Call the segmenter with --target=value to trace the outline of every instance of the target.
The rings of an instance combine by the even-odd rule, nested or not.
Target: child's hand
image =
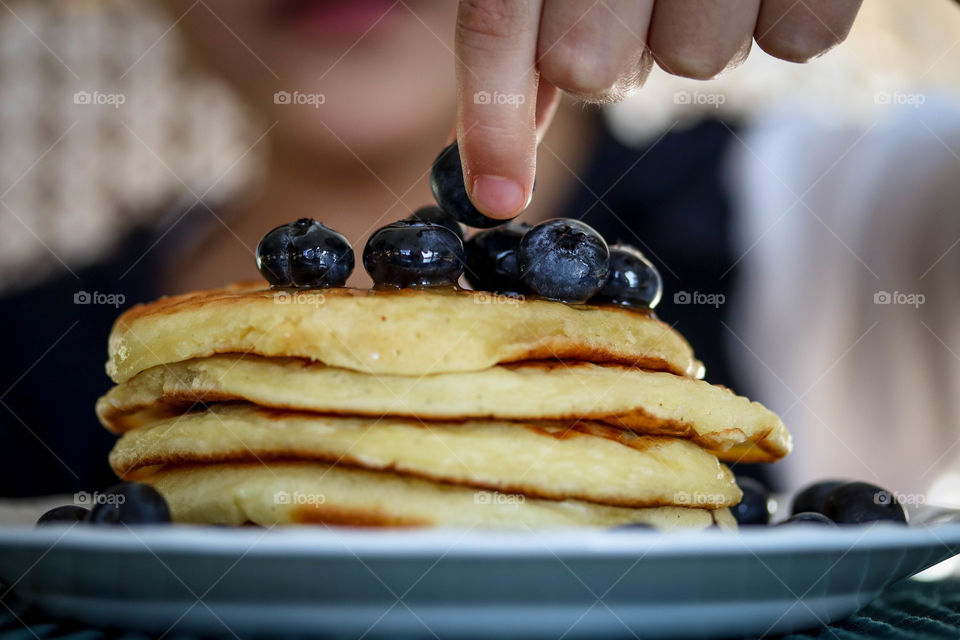
[[[508,218],[517,215],[528,203],[534,180],[537,137],[549,123],[561,90],[591,102],[615,101],[643,83],[654,61],[669,73],[699,79],[709,78],[745,59],[754,38],[764,51],[789,61],[804,62],[828,50],[846,37],[862,0],[460,0],[455,47],[459,95],[456,127],[469,191],[477,208],[494,218]]]

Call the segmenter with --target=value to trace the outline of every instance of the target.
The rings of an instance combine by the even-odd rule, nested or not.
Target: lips
[[[326,38],[350,36],[358,36],[387,20],[395,13],[394,7],[399,3],[395,0],[284,0],[272,4],[270,21],[282,28],[303,34]]]

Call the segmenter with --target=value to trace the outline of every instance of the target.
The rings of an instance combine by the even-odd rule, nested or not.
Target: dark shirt
[[[648,147],[639,149],[622,145],[609,135],[604,136],[596,147],[587,173],[580,178],[587,184],[577,189],[563,216],[581,219],[597,229],[610,242],[621,242],[636,246],[654,263],[663,278],[664,294],[656,310],[658,316],[677,330],[691,343],[698,358],[705,363],[708,381],[737,389],[723,346],[727,341],[726,330],[720,322],[725,320],[737,269],[729,268],[734,264],[730,200],[722,178],[722,168],[728,145],[735,140],[728,125],[715,121],[706,121],[687,130],[674,130]],[[726,304],[677,304],[686,300],[704,300],[713,293],[725,296]]]
[[[108,335],[115,317],[132,305],[162,296],[162,266],[198,227],[210,226],[214,217],[204,205],[173,207],[154,228],[135,230],[119,243],[116,250],[92,266],[60,274],[35,287],[0,298],[4,330],[0,350],[0,495],[7,497],[37,495],[102,488],[116,481],[106,459],[115,437],[100,426],[93,412],[95,400],[112,386],[104,371]],[[732,275],[718,279],[732,263],[729,204],[720,179],[720,165],[731,136],[725,125],[707,121],[688,130],[671,132],[650,148],[638,149],[620,144],[600,128],[588,168],[562,216],[580,218],[595,226],[611,242],[620,240],[644,250],[664,277],[664,297],[656,312],[686,336],[707,368],[709,381],[735,387],[723,351],[725,306],[674,304],[677,292],[729,295]]]

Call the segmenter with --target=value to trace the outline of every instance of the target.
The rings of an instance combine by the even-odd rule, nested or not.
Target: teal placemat
[[[907,640],[960,640],[960,580],[947,580],[938,582],[905,581],[891,587],[872,604],[857,614],[840,623],[814,631],[784,636],[781,640],[807,640],[811,639],[862,640],[884,639]],[[134,640],[150,640],[148,635],[93,629],[72,623],[55,621],[14,601],[9,601],[0,606],[0,640]],[[193,636],[167,635],[163,640],[194,640]]]
[[[937,582],[922,582],[907,580],[891,587],[869,606],[843,622],[816,631],[785,636],[783,640],[801,640],[810,638],[848,640],[875,639],[919,640],[960,639],[960,580],[948,580]]]

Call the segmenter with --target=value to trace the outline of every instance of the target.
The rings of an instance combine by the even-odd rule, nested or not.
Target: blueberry
[[[458,143],[454,142],[443,150],[434,161],[431,172],[431,188],[434,196],[440,208],[447,212],[460,222],[474,228],[489,228],[502,224],[504,220],[490,218],[480,212],[472,203],[467,195]]]
[[[129,525],[167,523],[171,522],[171,516],[168,504],[162,495],[150,485],[133,482],[123,482],[98,495],[99,501],[90,512],[89,522],[101,524],[125,524]]]
[[[257,263],[259,271],[271,285],[283,287],[324,287],[343,286],[353,270],[355,262],[354,253],[347,239],[341,234],[312,219],[302,218],[295,222],[277,227],[267,233],[257,247]]]
[[[518,254],[522,281],[533,294],[546,298],[568,302],[584,302],[599,291],[607,276],[609,265],[609,250],[602,236],[590,226],[577,220],[559,218],[546,221],[531,228],[521,239]]]
[[[370,237],[363,252],[363,264],[377,287],[392,287],[399,288],[455,285],[464,269],[464,251],[463,244],[457,235],[443,226],[417,221],[399,221],[381,228]]]
[[[815,525],[833,527],[837,527],[836,523],[827,517],[820,513],[814,512],[800,512],[793,515],[788,519],[778,523],[778,526],[791,525]]]
[[[660,300],[662,293],[662,280],[660,274],[650,261],[637,249],[628,245],[618,244],[610,247],[609,273],[601,289],[589,302],[607,303],[639,308],[654,308]]]
[[[36,524],[38,526],[57,524],[64,524],[82,521],[86,519],[89,513],[87,509],[79,506],[69,505],[52,508],[44,513],[38,520]]]
[[[877,486],[863,482],[849,482],[835,488],[827,494],[823,504],[823,514],[839,524],[859,524],[882,521],[907,523],[907,516],[903,507],[893,494]]]
[[[453,232],[463,241],[465,237],[463,226],[452,216],[438,207],[434,206],[424,206],[413,212],[406,220],[416,220],[440,225],[445,227]]]
[[[847,482],[844,480],[828,480],[815,483],[806,487],[796,494],[791,505],[791,514],[797,514],[803,512],[812,512],[823,513],[823,504],[826,497],[832,490]]]
[[[520,281],[520,275],[517,252],[522,237],[530,228],[528,224],[511,222],[494,228],[476,233],[465,243],[466,261],[465,277],[474,289],[497,292],[523,293],[525,288]]]
[[[743,497],[739,504],[731,508],[731,510],[739,525],[768,525],[770,517],[769,504],[770,492],[762,483],[749,477],[738,476],[735,480],[743,492]]]

